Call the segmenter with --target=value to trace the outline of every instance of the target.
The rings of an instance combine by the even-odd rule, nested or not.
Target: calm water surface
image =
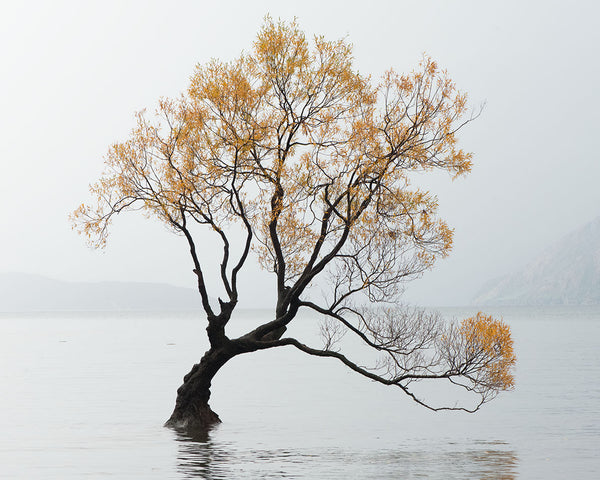
[[[336,364],[334,360],[311,358],[288,348],[237,357],[214,380],[211,404],[225,422],[204,437],[194,438],[161,428],[171,411],[182,376],[198,361],[206,347],[202,322],[195,314],[46,314],[0,316],[0,479],[181,479],[194,478],[217,479],[257,478],[384,479],[531,479],[600,479],[600,307],[541,309],[486,309],[511,324],[518,357],[517,390],[503,394],[476,414],[436,413],[423,409],[395,390],[366,381]],[[268,318],[266,312],[245,312],[234,327],[242,331],[258,318]],[[310,340],[314,338],[315,324],[308,317],[292,332]],[[460,317],[474,310],[446,309],[443,314]]]

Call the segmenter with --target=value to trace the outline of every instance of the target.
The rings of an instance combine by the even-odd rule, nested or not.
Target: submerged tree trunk
[[[219,349],[211,348],[184,378],[184,383],[178,388],[175,408],[165,426],[177,429],[206,429],[220,422],[218,415],[210,408],[209,403],[211,382],[214,376],[225,363],[234,356],[223,348]]]
[[[209,315],[208,321],[207,332],[211,347],[184,378],[184,383],[178,388],[175,409],[165,425],[174,429],[199,432],[206,431],[212,426],[221,422],[218,416],[209,406],[210,391],[212,379],[226,362],[238,355],[254,351],[263,348],[270,348],[269,341],[278,340],[286,330],[286,325],[277,325],[272,329],[267,328],[264,332],[260,328],[244,336],[234,340],[229,339],[225,334],[225,326],[236,302],[225,303],[221,301],[221,314],[217,316]]]

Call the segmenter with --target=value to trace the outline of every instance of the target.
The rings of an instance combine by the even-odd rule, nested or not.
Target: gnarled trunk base
[[[199,364],[194,365],[192,369],[184,378],[184,382],[177,391],[176,405],[172,414],[164,426],[180,430],[206,430],[221,422],[218,416],[209,406],[211,380],[217,372],[232,356],[221,350],[211,349],[204,355]]]
[[[221,422],[219,417],[210,407],[207,403],[196,408],[194,412],[190,411],[184,413],[180,412],[174,412],[164,425],[166,427],[172,428],[176,430],[207,430],[213,426]]]

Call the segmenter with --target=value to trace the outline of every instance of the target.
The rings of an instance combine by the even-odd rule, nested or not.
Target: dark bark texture
[[[224,327],[230,316],[231,310],[226,309],[224,314],[217,316],[209,316],[207,331],[211,347],[184,378],[183,383],[177,391],[176,405],[172,414],[164,425],[179,431],[192,432],[205,432],[213,426],[221,422],[218,415],[213,411],[209,405],[211,382],[215,375],[229,360],[238,355],[276,346],[277,342],[288,328],[276,321],[270,322],[260,327],[244,336],[234,340],[229,339],[224,332]],[[220,307],[228,307],[223,302]]]
[[[211,348],[202,358],[199,364],[194,365],[190,372],[185,376],[183,384],[178,388],[175,408],[165,426],[181,430],[198,430],[207,429],[221,422],[218,416],[209,406],[211,381],[220,368],[233,356],[222,349],[215,349]]]

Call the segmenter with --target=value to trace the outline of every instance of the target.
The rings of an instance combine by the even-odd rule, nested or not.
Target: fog
[[[195,284],[185,242],[157,223],[133,214],[119,216],[105,252],[91,251],[69,225],[68,214],[88,198],[88,185],[102,172],[103,156],[111,143],[127,138],[135,111],[153,107],[160,96],[175,96],[184,90],[195,65],[213,57],[228,60],[249,49],[265,15],[289,20],[296,16],[304,31],[333,39],[345,36],[354,44],[356,64],[362,73],[376,76],[391,67],[399,71],[413,70],[424,52],[433,57],[468,95],[474,109],[485,103],[482,115],[459,135],[462,147],[475,153],[472,175],[453,181],[444,175],[420,176],[423,185],[439,195],[441,216],[455,228],[454,251],[406,291],[407,300],[430,305],[457,305],[467,303],[484,281],[518,268],[545,247],[600,214],[600,171],[596,143],[600,105],[599,30],[596,25],[600,8],[596,2],[373,1],[368,4],[356,1],[252,2],[55,1],[51,2],[4,2],[0,10],[0,41],[3,46],[0,105],[0,272],[14,271],[40,274],[63,280],[164,282],[184,287]],[[249,306],[264,305],[275,289],[269,276],[251,267],[242,278],[242,303]],[[214,257],[214,244],[209,239],[200,246],[205,259]]]

